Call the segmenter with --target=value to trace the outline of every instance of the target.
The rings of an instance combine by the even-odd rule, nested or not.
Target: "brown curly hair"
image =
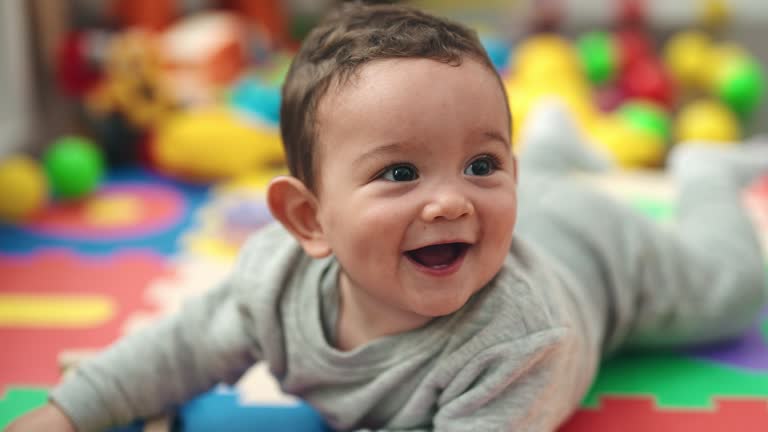
[[[466,56],[482,63],[498,77],[492,63],[474,31],[460,24],[403,5],[368,5],[356,3],[346,3],[328,15],[307,36],[292,63],[283,86],[280,116],[281,133],[290,173],[301,180],[311,191],[315,189],[316,168],[314,164],[315,144],[318,135],[316,118],[319,102],[331,84],[343,85],[365,64],[374,60],[393,58],[428,58],[458,67]],[[504,91],[504,87],[499,77],[500,88]]]

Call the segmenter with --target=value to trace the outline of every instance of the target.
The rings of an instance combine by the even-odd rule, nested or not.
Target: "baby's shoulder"
[[[274,222],[267,225],[250,235],[239,251],[234,270],[239,275],[257,275],[262,273],[271,266],[279,266],[287,261],[294,261],[303,251],[298,243],[283,226],[278,223]]]

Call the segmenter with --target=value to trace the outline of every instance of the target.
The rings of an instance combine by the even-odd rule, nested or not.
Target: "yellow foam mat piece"
[[[11,327],[89,327],[99,325],[112,318],[115,312],[115,306],[109,298],[97,296],[75,295],[35,295],[13,294],[0,294],[0,326]]]

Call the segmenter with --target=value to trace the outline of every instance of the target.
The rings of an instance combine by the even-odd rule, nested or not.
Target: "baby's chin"
[[[448,298],[436,299],[432,302],[423,301],[414,308],[414,313],[415,312],[422,316],[432,318],[437,318],[449,315],[459,311],[467,304],[474,293],[481,290],[482,286],[475,290],[466,294],[467,295]]]

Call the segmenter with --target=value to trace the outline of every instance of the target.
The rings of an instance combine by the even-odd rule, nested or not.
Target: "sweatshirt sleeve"
[[[544,432],[553,431],[568,418],[580,402],[584,390],[581,377],[591,374],[575,346],[572,330],[567,328],[553,328],[537,332],[517,340],[498,343],[480,352],[449,378],[450,382],[438,398],[438,406],[430,426],[407,429],[390,428],[378,429],[375,432],[467,432],[527,431]],[[361,429],[356,432],[373,432],[369,429]]]
[[[441,396],[440,407],[434,418],[434,431],[553,431],[564,421],[579,404],[583,390],[578,382],[582,374],[587,374],[578,350],[572,329],[566,328],[553,328],[532,334],[524,338],[498,344],[481,352],[457,374]]]
[[[51,397],[73,421],[79,432],[97,431],[162,413],[205,391],[218,382],[234,382],[261,357],[260,348],[247,330],[249,319],[237,302],[232,282],[225,282],[204,295],[187,301],[177,314],[163,319],[125,337],[93,358],[85,361],[58,386],[51,392]]]

